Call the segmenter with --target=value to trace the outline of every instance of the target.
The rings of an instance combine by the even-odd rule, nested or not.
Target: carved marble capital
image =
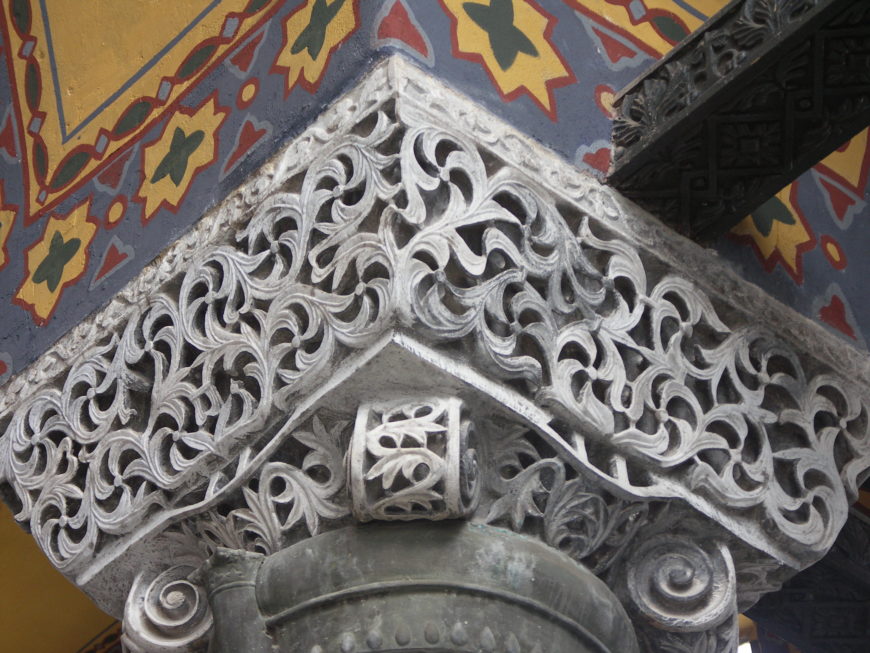
[[[199,640],[202,614],[193,571],[220,548],[270,555],[314,535],[370,519],[463,518],[511,529],[562,551],[603,579],[622,600],[650,650],[728,651],[735,635],[734,614],[825,553],[844,523],[850,499],[870,466],[866,359],[744,282],[624,200],[397,58],[378,67],[263,170],[145,271],[117,299],[12,383],[0,402],[0,478],[17,514],[53,563],[113,614],[153,604],[147,621],[127,618],[128,640],[161,642],[178,611],[192,617],[190,629],[176,627],[181,648]]]

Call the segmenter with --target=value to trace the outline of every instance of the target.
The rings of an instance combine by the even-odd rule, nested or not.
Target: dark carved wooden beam
[[[735,0],[621,93],[616,100],[618,115],[613,126],[614,164],[608,179],[612,185],[684,234],[703,241],[723,233],[802,173],[870,124],[870,0]]]

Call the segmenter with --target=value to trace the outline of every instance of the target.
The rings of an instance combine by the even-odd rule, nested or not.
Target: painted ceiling
[[[205,0],[142,0],[130,5],[109,0],[91,0],[86,21],[76,0],[2,0],[0,59],[0,259],[0,385],[129,282],[141,268],[263,162],[385,54],[399,51],[593,175],[601,176],[608,165],[611,104],[615,92],[723,5],[723,0]],[[792,307],[864,349],[870,336],[870,303],[862,301],[861,282],[870,272],[866,219],[870,147],[866,130],[781,192],[717,243],[709,254],[727,259],[744,275]]]

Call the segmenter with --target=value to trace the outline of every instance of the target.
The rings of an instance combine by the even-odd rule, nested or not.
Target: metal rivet
[[[340,647],[341,653],[353,653],[356,649],[356,643],[354,635],[351,633],[345,633],[342,635]]]
[[[492,632],[489,627],[485,627],[481,635],[481,647],[484,651],[489,652],[494,651],[496,647],[496,643],[495,638]]]
[[[366,645],[371,649],[378,649],[383,645],[383,640],[381,634],[377,630],[373,630],[368,633],[366,640]]]
[[[400,624],[397,629],[395,635],[395,642],[401,646],[405,646],[409,643],[411,639],[411,635],[410,630],[406,624]]]
[[[451,631],[450,638],[453,643],[460,646],[465,645],[469,640],[466,630],[462,623],[457,622]]]
[[[424,627],[424,637],[428,643],[433,644],[437,643],[440,639],[440,632],[438,627],[432,622],[427,622]]]

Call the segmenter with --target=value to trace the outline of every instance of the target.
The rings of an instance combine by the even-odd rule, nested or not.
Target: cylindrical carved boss
[[[363,404],[358,412],[348,458],[350,486],[354,515],[359,521],[428,519],[435,520],[465,517],[474,509],[479,493],[477,453],[473,447],[473,425],[464,417],[461,399],[455,398],[430,398],[425,400],[407,400]]]

